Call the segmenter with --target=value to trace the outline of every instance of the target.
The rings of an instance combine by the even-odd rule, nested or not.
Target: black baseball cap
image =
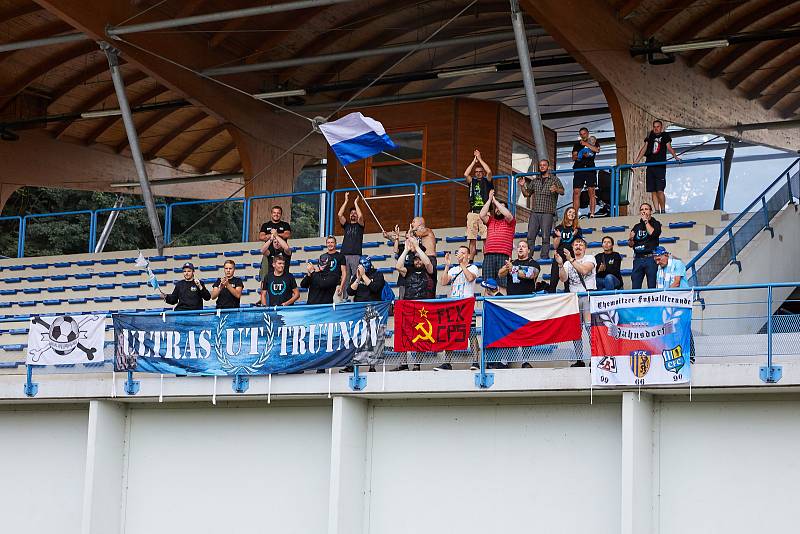
[[[193,270],[194,272],[195,268],[192,262],[187,262],[183,264],[182,269],[186,269],[188,268]]]

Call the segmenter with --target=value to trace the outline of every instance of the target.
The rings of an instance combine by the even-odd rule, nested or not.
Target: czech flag
[[[517,299],[485,299],[483,315],[483,342],[485,348],[507,348],[543,345],[581,339],[581,327],[577,293],[558,294]]]
[[[358,111],[347,115],[337,120],[320,125],[319,128],[342,165],[346,165],[396,147],[395,143],[390,139],[381,123],[364,115]]]

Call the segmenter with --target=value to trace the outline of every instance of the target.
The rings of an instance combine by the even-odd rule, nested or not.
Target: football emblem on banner
[[[630,352],[630,367],[633,374],[636,378],[644,378],[650,369],[651,363],[651,356],[650,352],[642,350],[638,350]]]
[[[96,315],[71,316],[65,315],[51,318],[45,318],[37,316],[31,317],[29,328],[27,363],[37,365],[48,365],[103,361],[103,351],[105,324],[104,317]]]

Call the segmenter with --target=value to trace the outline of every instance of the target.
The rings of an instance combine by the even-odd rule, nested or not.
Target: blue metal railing
[[[256,200],[304,196],[321,196],[320,205],[325,207],[325,218],[320,224],[321,236],[333,233],[335,226],[335,193],[357,190],[354,188],[342,188],[331,191],[324,190],[261,195],[247,198],[217,199],[179,202],[158,205],[165,208],[165,225],[164,234],[166,243],[171,241],[173,230],[173,212],[176,207],[193,205],[216,204],[228,201],[243,202],[242,231],[242,240],[247,241],[251,239],[250,227],[252,215],[252,202]],[[105,212],[144,209],[144,206],[127,206],[120,208],[107,208],[44,214],[33,214],[22,217],[5,217],[0,220],[19,220],[20,227],[17,256],[24,257],[26,221],[31,218],[52,217],[86,214],[90,216],[88,243],[88,252],[92,252],[96,239],[98,215]],[[452,179],[427,181],[420,184],[414,183],[391,184],[361,187],[361,191],[369,191],[396,188],[411,188],[413,199],[413,216],[422,216],[424,192],[425,187],[452,182],[462,182],[466,180],[462,177]],[[611,173],[611,202],[610,211],[612,216],[619,216],[620,182],[620,174],[621,170],[657,165],[673,165],[679,163],[674,160],[656,164],[651,163],[611,166],[600,166],[588,169],[579,169],[583,171],[607,171]],[[538,172],[492,176],[493,180],[507,180],[507,200],[512,213],[516,213],[516,202],[519,195],[517,180],[519,177],[538,176]],[[724,209],[724,191],[722,191],[722,176],[723,163],[722,158],[697,158],[681,161],[683,165],[718,163],[720,167],[721,208]],[[556,174],[573,174],[576,169],[562,169],[551,171]],[[766,210],[766,201],[760,197],[755,201],[763,202]]]
[[[121,212],[146,209],[146,206],[122,206],[122,207],[100,208],[102,209],[93,210],[91,215],[92,219],[91,223],[95,229],[94,235],[90,234],[89,252],[92,252],[96,246],[96,242],[97,238],[96,231],[99,221],[99,216],[104,213]],[[160,204],[156,204],[156,208],[163,208],[166,214],[168,206],[161,202]]]
[[[20,216],[7,216],[3,217],[0,217],[0,221],[17,221],[18,234],[17,247],[17,257],[21,258],[24,252],[24,241],[22,228],[22,224],[23,218]]]
[[[686,264],[687,273],[690,269],[693,273],[688,279],[694,284],[702,284],[710,282],[724,267],[732,263],[737,264],[737,255],[743,246],[764,229],[770,229],[770,222],[772,218],[769,207],[772,200],[776,198],[776,206],[782,208],[787,202],[791,202],[794,195],[797,191],[792,189],[792,178],[800,172],[800,157],[794,161],[783,171],[736,217],[721,231]],[[697,264],[724,236],[728,236],[728,242],[714,254],[728,255],[730,260],[709,265],[710,258],[699,268]],[[757,221],[754,211],[760,203],[759,209],[763,215],[763,222],[752,228],[741,227],[735,234],[733,228],[749,214],[753,213],[751,220]],[[710,272],[699,278],[699,271],[707,266]],[[735,239],[744,231],[748,233],[745,239]],[[792,170],[797,164],[798,170],[796,174],[792,176]]]

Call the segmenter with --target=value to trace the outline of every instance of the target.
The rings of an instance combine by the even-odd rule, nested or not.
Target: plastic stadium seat
[[[198,257],[200,258],[198,259],[213,259],[218,257],[219,253],[214,252],[210,252],[208,253],[200,253]]]
[[[161,298],[160,294],[150,294],[152,295],[147,295],[146,298],[149,301],[158,301],[162,300],[162,296]]]
[[[632,269],[621,269],[619,273],[623,276],[630,276],[632,273]]]
[[[294,260],[290,260],[290,266],[297,266],[301,265],[302,261],[298,259]]]
[[[35,301],[22,301],[17,304],[21,307],[31,307],[36,305],[38,303]]]
[[[61,275],[52,275],[51,278],[52,281],[63,281],[68,279],[69,277],[69,275],[59,274]]]
[[[38,263],[36,264],[32,264],[30,265],[32,269],[40,270],[49,268],[49,264],[45,263]]]
[[[27,334],[29,329],[25,328],[15,328],[9,330],[8,333],[14,335]]]
[[[249,251],[250,255],[259,256],[263,255],[262,254],[260,250],[261,249],[252,249]]]
[[[42,288],[35,287],[33,288],[23,288],[23,293],[26,294],[37,294],[41,293]]]
[[[159,268],[155,269],[151,269],[152,273],[156,275],[162,275],[167,274],[167,269],[165,268]]]
[[[628,246],[628,240],[626,239],[622,240],[618,240],[617,242],[617,246],[626,247]]]
[[[325,249],[325,245],[309,245],[303,247],[303,251],[308,252],[321,251]]]
[[[589,248],[600,248],[602,247],[602,243],[598,241],[592,241],[587,244],[588,249]]]
[[[304,278],[305,274],[306,273],[296,272],[294,273],[289,273],[295,278],[300,279]]]
[[[13,352],[25,350],[24,349],[28,346],[25,344],[3,344],[5,345],[0,345],[0,349],[1,348],[6,351],[15,351]]]
[[[227,258],[232,257],[239,257],[244,255],[244,251],[239,250],[241,251],[228,251],[224,252],[223,256]]]
[[[116,277],[118,273],[114,272],[101,272],[97,275],[101,278],[114,278]]]
[[[106,258],[100,260],[100,264],[103,265],[114,265],[118,264],[120,260],[115,258]]]
[[[63,293],[66,289],[62,286],[54,286],[46,288],[46,289],[48,293]]]
[[[0,302],[0,308],[10,308],[12,304],[11,302]]]
[[[390,267],[381,267],[377,269],[377,272],[382,273],[390,273],[394,272],[394,268]]]
[[[31,276],[27,278],[28,283],[29,282],[36,282],[34,283],[42,282],[46,279],[45,278],[44,276]]]
[[[71,287],[72,291],[88,291],[89,289],[89,285],[76,285]]]
[[[13,265],[9,266],[9,268],[10,271],[21,271],[26,269],[26,266],[24,265]]]
[[[19,277],[11,277],[13,278],[8,278],[4,279],[5,283],[9,284],[13,284],[20,283],[22,279]]]
[[[93,277],[93,273],[76,273],[74,276],[75,279],[90,279]]]
[[[88,266],[92,266],[96,263],[95,260],[79,260],[74,263],[78,266],[84,267]]]
[[[55,299],[47,299],[43,301],[43,304],[47,306],[58,305],[61,303],[61,300]]]
[[[684,221],[680,222],[675,222],[669,223],[668,228],[673,229],[692,228],[696,223],[695,221]]]
[[[602,227],[602,232],[607,233],[624,232],[627,228],[627,226],[623,226],[621,225],[619,226],[606,226]]]
[[[173,256],[174,261],[175,260],[182,261],[186,261],[191,260],[194,255],[192,254],[177,254]]]
[[[445,240],[447,243],[451,243],[466,242],[467,240],[466,236],[452,236],[450,237],[446,237]]]
[[[362,248],[376,248],[381,246],[381,242],[377,241],[372,241],[368,242],[364,242],[362,245]]]
[[[16,289],[3,289],[1,290],[0,291],[0,296],[11,296],[15,295],[19,291]]]
[[[137,258],[124,258],[123,261],[124,263],[129,264],[135,264],[137,260]]]
[[[96,287],[99,290],[110,290],[115,288],[116,284],[112,283],[104,283],[100,284],[97,284]]]
[[[552,264],[554,260],[552,258],[544,259],[539,258],[535,258],[535,259],[540,265],[541,266],[546,265],[550,265]]]
[[[292,252],[296,252],[302,249],[298,246],[293,246],[289,248]]]
[[[144,282],[123,282],[121,285],[122,288],[127,289],[132,289],[140,287],[143,283]]]
[[[595,229],[591,228],[582,228],[582,233],[585,235],[594,233]]]
[[[214,265],[204,265],[199,267],[200,272],[207,272],[216,271],[219,269],[218,266]]]
[[[119,297],[120,302],[133,302],[138,301],[141,297],[138,295],[124,295]]]
[[[204,284],[208,286],[210,286],[215,282],[217,281],[217,278],[211,277],[213,278],[202,278],[201,281]],[[207,288],[210,292],[210,288],[211,287]]]
[[[149,259],[150,262],[162,262],[167,260],[168,258],[168,256],[151,256]]]
[[[138,270],[127,270],[122,272],[123,276],[139,276],[137,275],[143,274],[143,272]]]
[[[71,262],[55,262],[53,265],[54,267],[59,268],[67,268],[71,266]]]
[[[75,305],[80,304],[84,304],[87,302],[87,298],[75,298],[71,299],[66,300],[69,304],[73,304]]]
[[[112,302],[113,298],[114,297],[107,296],[103,296],[101,297],[94,297],[94,302],[97,303],[107,303]]]
[[[371,261],[375,262],[376,261],[383,261],[388,259],[392,256],[386,255],[374,255],[369,257]]]
[[[672,244],[677,242],[680,238],[678,237],[663,237],[659,239],[659,243],[662,244]]]

